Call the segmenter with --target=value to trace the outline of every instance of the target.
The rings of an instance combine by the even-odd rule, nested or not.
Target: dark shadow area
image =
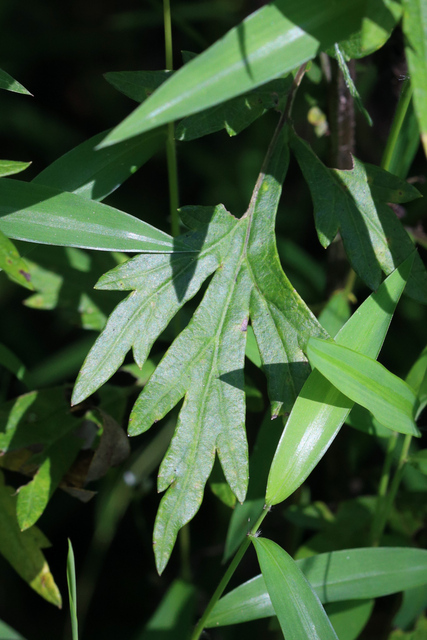
[[[173,284],[178,300],[182,301],[186,295],[195,273],[200,252],[204,245],[212,218],[215,212],[215,207],[184,207],[182,215],[183,221],[189,229],[188,232],[174,239],[174,244],[177,248],[178,253],[170,255],[170,262],[173,274]],[[183,212],[193,211],[202,214],[200,218],[193,217]],[[189,253],[183,253],[182,248],[183,244],[189,248]]]
[[[104,148],[97,148],[112,130],[107,130],[96,135],[66,153],[51,164],[32,180],[32,184],[38,184],[69,192],[80,191],[85,184],[92,200],[102,200],[120,186],[159,150],[163,147],[166,139],[166,127],[161,127]]]

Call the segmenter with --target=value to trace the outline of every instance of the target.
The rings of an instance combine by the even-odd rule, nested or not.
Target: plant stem
[[[168,132],[166,146],[168,174],[171,229],[172,236],[179,236],[179,223],[178,208],[179,204],[178,185],[178,178],[176,152],[175,138],[174,133],[174,122],[168,123]],[[173,57],[172,34],[171,19],[170,0],[163,0],[164,29],[165,37],[165,46],[166,68],[173,71]]]
[[[289,92],[286,104],[277,125],[263,161],[251,198],[248,209],[244,215],[248,215],[253,212],[258,196],[259,190],[264,179],[266,171],[275,148],[278,139],[285,124],[290,118],[295,95],[298,88],[306,71],[307,63],[304,63],[298,70],[296,74],[291,88]]]
[[[409,450],[412,439],[411,435],[407,434],[404,438],[402,447],[394,476],[388,494],[384,497],[381,510],[377,520],[377,527],[372,542],[372,546],[378,546],[386,524],[403,475],[404,469],[406,463]]]
[[[178,212],[179,202],[178,179],[176,148],[174,130],[174,122],[170,122],[167,126],[168,130],[166,146],[169,192],[169,203],[171,227],[171,235],[174,237],[178,236],[180,231],[180,225]],[[187,524],[179,531],[179,537],[181,564],[181,576],[184,581],[191,581],[190,544],[190,534],[189,525]],[[165,49],[166,69],[172,71],[173,69],[173,53],[172,32],[170,0],[163,0],[163,12],[165,43]],[[176,337],[180,332],[181,326],[180,315],[176,314],[174,321],[174,332]]]
[[[256,536],[259,527],[269,511],[268,507],[264,505],[264,510],[256,523],[248,533],[245,539],[240,546],[224,575],[211,598],[191,637],[191,640],[199,640],[209,616],[217,602],[218,602],[240,562],[251,543],[251,538]]]
[[[390,132],[380,166],[387,171],[391,165],[397,141],[404,119],[412,97],[413,90],[409,78],[406,78],[403,84],[396,112],[395,114]]]

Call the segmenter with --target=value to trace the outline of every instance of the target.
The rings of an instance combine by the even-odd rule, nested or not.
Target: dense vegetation
[[[245,638],[421,640],[427,636],[427,585],[425,405],[427,401],[425,226],[425,155],[427,148],[427,1],[423,0],[354,0],[350,3],[279,0],[268,5],[226,0],[191,3],[152,0],[142,8],[131,1],[108,7],[99,3],[50,8],[37,1],[19,8],[7,1],[2,10],[3,57],[0,71],[2,159],[0,163],[0,255],[2,303],[0,357],[0,639],[60,637],[152,639]]]

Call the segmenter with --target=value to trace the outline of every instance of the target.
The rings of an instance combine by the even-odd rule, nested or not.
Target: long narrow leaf
[[[304,638],[311,640],[339,640],[315,592],[296,563],[282,548],[272,541],[264,538],[254,538],[253,543],[255,547],[264,580],[275,612],[286,640],[300,640]]]
[[[271,466],[267,487],[266,502],[272,505],[283,501],[297,489],[308,476],[327,450],[340,429],[354,403],[337,389],[316,370],[311,373],[299,395],[288,420]],[[391,319],[412,267],[413,254],[385,280],[376,293],[372,294],[356,311],[336,336],[336,342],[373,358],[377,357],[386,335]]]
[[[406,47],[405,49],[414,92],[413,100],[421,134],[421,139],[427,156],[427,58],[426,54],[427,48],[427,6],[424,0],[404,0],[403,4],[404,10],[403,28],[406,39]]]
[[[297,566],[301,569],[320,599],[324,603],[355,599],[376,598],[409,589],[427,583],[427,551],[418,548],[369,548],[344,550],[321,554],[296,561]],[[235,589],[221,599],[214,608],[208,620],[207,627],[232,624],[275,615],[263,576],[259,575]]]
[[[106,205],[94,202],[75,194],[67,193],[40,185],[5,178],[0,181],[0,230],[9,237],[30,242],[114,251],[140,252],[138,251],[167,253],[173,251],[188,250],[183,243],[175,241],[167,234],[128,214]]]
[[[392,430],[417,436],[421,436],[414,421],[414,415],[417,401],[416,395],[409,385],[389,371],[382,365],[375,360],[333,342],[311,338],[307,346],[307,354],[312,367],[317,369],[337,388],[347,397],[368,409],[378,421]]]
[[[350,35],[359,28],[365,7],[365,0],[354,0],[350,3],[334,2],[327,0],[277,0],[255,12],[206,51],[192,60],[177,72],[113,131],[102,145],[113,144],[152,128],[213,106],[250,90],[293,69],[316,56],[319,51]]]
[[[6,72],[0,68],[0,88],[5,89],[12,92],[15,92],[27,95],[32,95],[26,88]]]
[[[70,539],[68,539],[67,573],[67,580],[69,600],[71,624],[72,630],[72,640],[78,640],[78,630],[77,607],[77,595],[76,580],[75,563],[73,547]]]

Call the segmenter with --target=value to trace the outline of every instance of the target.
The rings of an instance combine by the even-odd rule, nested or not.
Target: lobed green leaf
[[[291,146],[310,189],[313,201],[316,229],[322,246],[327,247],[332,241],[339,229],[348,258],[355,271],[370,288],[377,290],[381,280],[381,271],[388,275],[413,252],[413,243],[395,214],[385,202],[404,202],[419,197],[419,192],[405,181],[378,167],[363,164],[354,157],[354,167],[351,171],[347,170],[328,169],[315,155],[309,145],[293,134],[290,139]],[[427,272],[420,258],[416,255],[412,274],[406,292],[420,302],[427,303]]]
[[[97,286],[101,288],[135,290],[115,310],[87,358],[78,378],[73,395],[73,403],[79,402],[96,389],[116,371],[131,347],[138,365],[142,366],[154,341],[185,302],[195,295],[206,278],[213,275],[202,301],[188,325],[171,345],[139,397],[131,414],[129,433],[136,436],[162,418],[184,397],[176,432],[159,473],[159,490],[168,490],[160,505],[154,535],[157,566],[162,571],[170,555],[178,530],[198,511],[206,481],[211,471],[217,451],[226,479],[237,498],[243,502],[247,481],[247,447],[244,426],[245,409],[243,367],[248,323],[251,319],[261,362],[267,377],[273,417],[285,412],[293,403],[309,371],[299,340],[307,342],[309,335],[327,336],[282,271],[275,243],[274,223],[282,184],[290,158],[285,137],[280,135],[266,172],[258,181],[248,210],[241,219],[236,219],[222,207],[186,207],[181,210],[181,218],[190,230],[181,241],[199,254],[140,255],[103,276]]]

